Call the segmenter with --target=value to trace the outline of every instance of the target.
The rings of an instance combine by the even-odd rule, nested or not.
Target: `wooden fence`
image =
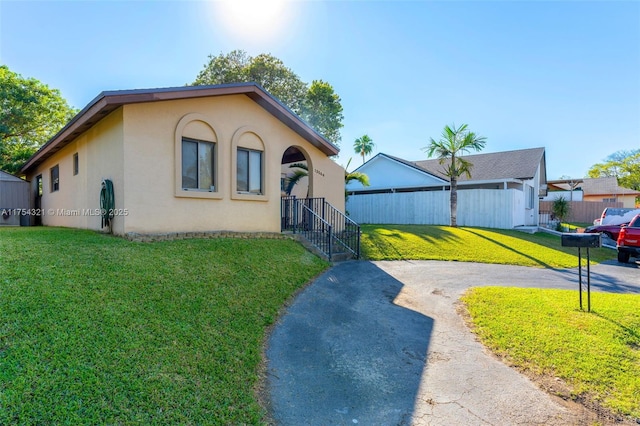
[[[569,218],[565,219],[569,222],[580,223],[593,223],[593,220],[599,218],[606,207],[623,208],[623,202],[601,202],[579,201],[569,202],[570,208]],[[550,218],[552,210],[553,201],[540,201],[540,225],[547,223],[546,218]]]

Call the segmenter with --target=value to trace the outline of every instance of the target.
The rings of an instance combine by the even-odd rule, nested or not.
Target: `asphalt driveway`
[[[487,352],[468,329],[456,311],[457,299],[467,287],[489,285],[575,289],[578,306],[578,269],[556,270],[499,265],[428,261],[369,262],[354,261],[337,264],[302,291],[280,319],[268,341],[267,356],[267,388],[272,419],[279,425],[400,425],[563,425],[584,423],[588,413],[570,409]],[[640,293],[640,265],[620,265],[613,263],[591,266],[591,292]],[[597,306],[597,293],[592,293],[592,308]]]

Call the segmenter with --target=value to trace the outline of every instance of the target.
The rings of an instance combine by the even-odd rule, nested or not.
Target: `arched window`
[[[267,184],[268,168],[266,158],[265,145],[262,139],[254,129],[248,125],[237,130],[232,137],[232,170],[235,170],[235,179],[232,185],[232,198],[236,199],[257,200],[267,200],[266,196],[268,189]]]
[[[176,128],[175,139],[175,168],[175,195],[179,197],[206,198],[220,199],[223,195],[222,187],[219,183],[220,176],[218,176],[220,152],[219,153],[218,135],[209,119],[204,114],[192,113],[184,116],[179,122]]]

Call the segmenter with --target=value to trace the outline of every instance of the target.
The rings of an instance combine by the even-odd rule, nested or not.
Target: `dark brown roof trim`
[[[313,129],[292,111],[256,83],[231,84],[204,86],[190,86],[167,88],[112,91],[102,92],[83,109],[62,129],[37,151],[26,163],[20,171],[24,174],[36,167],[94,125],[103,118],[120,107],[127,104],[186,99],[228,95],[244,94],[270,113],[303,138],[319,149],[328,156],[337,155],[339,151],[338,147],[328,141]]]

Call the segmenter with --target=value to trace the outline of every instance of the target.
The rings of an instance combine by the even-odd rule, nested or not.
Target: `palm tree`
[[[295,169],[292,174],[286,178],[285,182],[286,186],[285,189],[285,193],[289,196],[293,190],[294,186],[299,183],[301,179],[308,176],[308,166],[304,163],[294,163],[288,167]],[[307,192],[307,198],[308,196],[308,190]]]
[[[290,195],[295,185],[299,183],[302,178],[308,176],[308,166],[304,163],[294,163],[288,167],[295,169],[291,175],[287,177],[285,183],[286,183],[285,194]],[[369,180],[366,174],[359,172],[347,172],[347,168],[350,166],[351,158],[350,158],[345,168],[345,202],[347,197],[346,184],[352,181],[359,181],[364,187],[369,186]]]
[[[552,206],[552,211],[553,215],[558,221],[556,228],[557,231],[562,231],[563,227],[562,228],[562,223],[569,215],[571,207],[569,203],[564,197],[560,196],[553,201]]]
[[[471,150],[480,151],[485,145],[486,141],[485,137],[478,136],[474,133],[467,130],[467,124],[463,124],[457,129],[454,123],[453,127],[445,126],[439,142],[430,137],[430,144],[423,149],[429,157],[436,155],[441,165],[444,165],[444,174],[450,178],[450,226],[457,227],[457,186],[458,178],[464,174],[470,179],[471,175],[472,163],[460,157],[464,153],[468,152]]]
[[[352,159],[350,158],[347,163],[345,167],[345,204],[348,197],[348,193],[346,187],[346,185],[352,181],[357,181],[361,183],[365,187],[370,186],[368,175],[361,172],[346,172],[349,166]]]
[[[361,172],[346,172],[349,166],[352,159],[350,158],[347,163],[345,167],[345,185],[352,181],[356,181],[360,182],[364,187],[369,186],[369,180],[367,175]]]
[[[363,165],[365,161],[365,156],[371,154],[372,150],[375,145],[372,140],[369,136],[365,134],[361,137],[356,139],[354,143],[354,149],[355,153],[361,155],[363,160]]]

